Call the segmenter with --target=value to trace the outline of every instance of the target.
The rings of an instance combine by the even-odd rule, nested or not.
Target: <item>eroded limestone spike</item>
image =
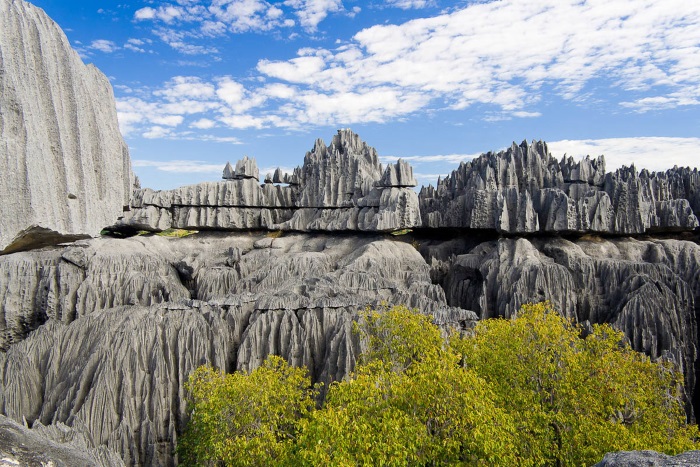
[[[384,187],[413,187],[417,186],[417,182],[413,175],[413,170],[409,163],[402,159],[400,159],[394,164],[388,164],[378,185]]]
[[[232,165],[228,162],[227,162],[224,168],[222,178],[226,180],[230,180],[235,179],[235,170]]]
[[[259,180],[259,170],[255,158],[248,158],[248,156],[244,156],[241,160],[237,161],[236,165],[234,179],[252,179]]]

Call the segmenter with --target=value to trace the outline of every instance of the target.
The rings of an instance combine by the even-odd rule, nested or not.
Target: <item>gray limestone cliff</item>
[[[172,449],[186,421],[183,386],[189,372],[204,362],[229,371],[254,369],[270,354],[280,355],[293,364],[307,367],[313,380],[326,382],[343,378],[353,369],[360,343],[350,330],[359,310],[385,302],[406,304],[432,314],[436,323],[463,329],[472,327],[478,317],[510,316],[524,303],[548,299],[566,315],[581,323],[609,323],[624,332],[632,347],[655,358],[674,361],[684,373],[689,402],[694,391],[698,341],[696,315],[700,298],[700,246],[692,241],[584,237],[576,239],[550,238],[493,239],[464,236],[441,238],[289,233],[280,237],[258,233],[209,233],[177,238],[153,236],[86,240],[64,247],[0,256],[0,321],[3,327],[0,358],[0,412],[15,420],[25,420],[33,427],[66,427],[84,435],[94,449],[101,446],[118,453],[127,465],[173,465]]]
[[[580,323],[609,323],[624,332],[633,348],[656,359],[662,358],[675,362],[685,375],[689,402],[695,392],[695,365],[698,355],[697,313],[700,309],[700,246],[695,242],[675,240],[638,240],[629,238],[609,239],[590,237],[569,240],[561,238],[507,238],[478,242],[463,237],[449,241],[427,241],[420,247],[432,267],[433,280],[442,284],[449,305],[474,310],[482,319],[501,316],[510,317],[525,303],[534,303],[547,300],[569,317]]]
[[[303,165],[296,168],[292,174],[283,174],[278,170],[261,184],[255,159],[244,158],[234,167],[228,162],[223,173],[224,181],[202,183],[165,191],[137,190],[133,194],[129,211],[113,229],[118,230],[130,229],[158,231],[174,228],[201,230],[235,230],[258,229],[293,231],[390,231],[421,226],[418,198],[413,188],[416,184],[411,167],[403,161],[388,165],[383,171],[375,149],[369,146],[350,130],[339,130],[328,146],[321,140],[317,140],[312,150],[306,154]]]
[[[564,156],[559,162],[550,154],[545,143],[541,142],[514,144],[506,151],[485,154],[471,161],[460,164],[459,168],[433,186],[424,187],[420,193],[420,204],[423,226],[427,228],[454,228],[483,229],[512,234],[550,233],[568,232],[620,234],[638,234],[659,231],[673,231],[692,230],[700,225],[697,216],[700,212],[699,178],[697,171],[676,168],[662,173],[639,172],[633,167],[624,167],[612,173],[605,173],[605,163],[602,156],[596,159],[586,158],[577,162]]]
[[[6,467],[23,466],[44,466],[67,467],[79,466],[90,467],[120,467],[125,465],[121,458],[116,453],[105,446],[95,446],[90,438],[80,431],[60,423],[46,427],[38,423],[31,429],[4,416],[0,415],[0,466]]]
[[[121,214],[130,197],[133,181],[128,151],[119,130],[112,88],[106,77],[92,65],[84,65],[59,27],[41,10],[21,0],[0,0],[0,174],[0,253],[77,237],[97,235],[104,226],[111,225]]]
[[[345,377],[353,369],[360,344],[351,329],[359,310],[385,302],[406,304],[432,314],[438,324],[469,329],[477,318],[473,312],[448,306],[442,287],[431,282],[430,268],[412,244],[391,237],[308,234],[291,234],[278,237],[250,233],[234,234],[206,233],[179,239],[154,236],[82,241],[67,247],[0,256],[0,268],[6,272],[0,288],[0,318],[4,326],[2,345],[7,349],[0,356],[0,412],[17,421],[26,420],[32,426],[66,426],[84,433],[97,446],[104,446],[118,453],[127,465],[171,465],[177,436],[186,421],[184,383],[194,367],[207,363],[228,371],[254,369],[270,354],[281,355],[292,364],[306,366],[314,380],[327,382]]]
[[[700,451],[689,451],[673,456],[653,451],[622,451],[606,454],[601,462],[597,463],[594,467],[683,467],[700,466]]]

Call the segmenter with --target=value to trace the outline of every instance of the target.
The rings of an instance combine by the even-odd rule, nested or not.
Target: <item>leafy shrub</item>
[[[652,449],[673,454],[697,447],[697,427],[686,424],[681,395],[682,378],[668,363],[654,363],[625,344],[621,333],[606,325],[598,326],[583,340],[578,327],[558,314],[548,303],[524,306],[516,318],[481,321],[469,335],[451,334],[447,340],[429,318],[402,306],[365,311],[355,327],[366,349],[360,357],[356,370],[348,379],[331,384],[322,407],[314,408],[314,391],[304,369],[293,369],[278,357],[269,357],[262,367],[248,374],[225,375],[206,366],[195,371],[188,382],[191,420],[179,444],[180,459],[184,464],[265,465],[375,465],[398,466],[421,465],[589,465],[600,460],[606,451]]]

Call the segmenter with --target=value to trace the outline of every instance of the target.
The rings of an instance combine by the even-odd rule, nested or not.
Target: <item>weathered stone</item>
[[[0,0],[0,174],[0,253],[30,248],[44,244],[74,239],[78,236],[95,236],[106,226],[114,223],[128,203],[134,181],[127,148],[119,131],[112,88],[106,77],[93,66],[84,65],[61,30],[41,9],[21,0]]]
[[[423,187],[419,196],[423,228],[446,228],[484,229],[511,234],[545,232],[591,232],[617,234],[639,234],[647,232],[693,230],[700,225],[696,214],[700,205],[697,187],[700,178],[688,169],[676,169],[661,173],[638,172],[634,167],[625,167],[613,173],[605,173],[605,163],[602,156],[594,160],[588,157],[577,162],[565,156],[559,163],[550,154],[545,143],[541,142],[513,144],[507,151],[485,154],[469,162],[460,164],[459,168],[438,183],[437,187]]]
[[[244,158],[236,162],[236,166],[235,173],[233,178],[241,180],[250,179],[255,179],[257,182],[259,179],[259,170],[256,161],[253,157],[251,160],[248,156],[244,156]]]
[[[413,187],[417,186],[417,182],[413,175],[413,168],[405,161],[400,159],[394,164],[389,164],[377,186],[386,187]]]
[[[700,451],[689,451],[673,456],[653,451],[622,451],[606,454],[601,462],[597,463],[594,467],[681,467],[700,466]]]
[[[22,317],[24,328],[6,326],[8,350],[0,355],[0,410],[11,418],[51,426],[77,427],[95,442],[119,453],[127,464],[171,464],[173,444],[186,419],[182,384],[195,366],[208,362],[228,371],[254,369],[270,354],[277,354],[296,365],[307,365],[313,380],[327,382],[345,377],[354,367],[360,343],[350,330],[359,310],[385,302],[404,304],[434,315],[437,324],[470,328],[476,319],[474,312],[447,306],[443,289],[431,282],[430,269],[413,245],[380,236],[348,236],[289,234],[277,238],[260,234],[223,235],[211,232],[178,239],[157,236],[90,240],[75,246],[46,251],[24,252],[0,258],[3,281],[0,285],[0,308],[9,324]]]
[[[227,162],[224,168],[222,178],[225,180],[231,180],[235,178],[235,170],[232,165],[228,162]]]
[[[512,315],[525,303],[550,300],[557,309],[578,322],[609,323],[626,334],[633,349],[649,354],[653,359],[666,359],[675,362],[686,377],[686,387],[689,401],[694,393],[698,338],[696,318],[700,296],[700,246],[692,242],[669,240],[600,239],[595,238],[573,241],[557,238],[507,239],[503,238],[474,245],[464,241],[423,245],[424,252],[436,270],[432,276],[443,285],[449,305],[474,310],[483,318]]]
[[[94,447],[86,436],[63,424],[52,425],[49,429],[38,423],[32,430],[0,414],[0,465],[9,467],[14,466],[45,466],[68,467],[78,466],[93,467],[117,467],[125,465],[120,457],[113,451],[104,446]]]
[[[340,130],[328,147],[322,140],[317,140],[312,151],[306,154],[303,166],[295,169],[293,174],[283,174],[279,168],[262,186],[258,182],[258,170],[254,159],[245,158],[238,162],[233,173],[229,163],[224,171],[225,182],[203,183],[165,191],[137,190],[132,197],[131,209],[114,228],[158,231],[173,228],[231,230],[256,229],[310,231],[390,231],[421,226],[417,193],[408,187],[415,185],[411,167],[403,160],[388,166],[383,176],[376,151],[349,130]]]

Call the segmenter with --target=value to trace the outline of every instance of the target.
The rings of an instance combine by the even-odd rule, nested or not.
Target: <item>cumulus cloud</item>
[[[284,4],[293,8],[298,19],[302,27],[309,31],[315,31],[319,23],[327,17],[329,13],[336,13],[344,10],[341,0],[286,0]]]
[[[417,9],[424,8],[433,4],[432,0],[386,0],[386,4],[389,6],[396,7],[403,9],[410,9],[414,8]]]
[[[358,32],[351,41],[333,50],[318,51],[312,58],[302,50],[296,58],[280,61],[260,60],[258,72],[279,81],[305,85],[316,90],[327,90],[372,92],[375,87],[388,87],[423,94],[425,103],[444,101],[450,108],[461,109],[478,104],[488,105],[509,113],[513,117],[534,117],[541,113],[536,107],[544,92],[553,92],[565,99],[577,99],[591,82],[603,79],[621,92],[658,91],[656,97],[622,102],[624,106],[642,109],[664,108],[698,104],[700,83],[700,27],[700,3],[675,0],[660,3],[654,0],[590,0],[583,2],[576,0],[503,0],[470,4],[459,10],[433,17],[413,20],[400,25],[377,25]]]
[[[207,81],[175,78],[140,101],[120,100],[120,117],[123,128],[147,130],[160,124],[153,119],[176,115],[186,116],[182,123],[199,130],[195,122],[204,120],[235,129],[300,128],[312,125],[348,125],[371,122],[386,122],[414,115],[478,107],[482,121],[541,117],[553,95],[576,104],[583,100],[603,100],[625,112],[643,112],[700,105],[700,2],[643,0],[500,0],[488,2],[469,2],[465,6],[438,15],[397,24],[376,25],[359,31],[349,42],[339,42],[335,48],[303,48],[287,60],[261,59],[252,73],[243,80],[225,76],[213,77]],[[344,8],[339,0],[289,0],[272,4],[263,0],[194,0],[173,5],[183,11],[178,15],[161,5],[140,14],[154,21],[186,21],[198,7],[207,7],[195,21],[208,23],[211,33],[251,27],[259,30],[286,21],[291,10],[303,27],[311,28],[321,16]],[[185,32],[157,28],[157,35],[183,53],[213,53],[188,43]],[[302,20],[302,9],[310,15]]]
[[[100,40],[95,40],[91,42],[89,48],[95,50],[105,53],[112,53],[119,49],[119,46],[114,42],[109,40],[99,39]]]

